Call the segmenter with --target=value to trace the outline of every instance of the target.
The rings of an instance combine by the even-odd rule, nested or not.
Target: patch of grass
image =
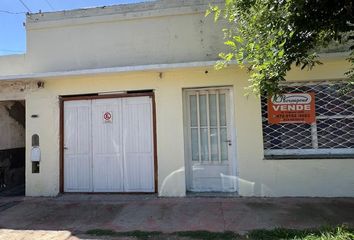
[[[124,234],[123,236],[131,237],[135,237],[139,239],[148,239],[152,237],[161,235],[163,233],[156,231],[147,232],[143,231],[132,231],[130,232],[126,232],[122,234]]]
[[[345,227],[341,227],[333,228],[327,227],[329,228],[311,229],[298,230],[292,229],[287,229],[279,228],[271,230],[253,230],[246,234],[245,238],[252,240],[354,240],[354,229],[349,229]]]
[[[240,235],[230,231],[222,232],[197,231],[184,231],[176,232],[169,234],[164,234],[160,232],[150,232],[140,231],[122,232],[118,232],[108,229],[94,229],[86,232],[86,234],[97,236],[118,237],[134,237],[140,239],[154,239],[154,238],[162,235],[167,236],[172,236],[183,237],[192,239],[209,240],[233,240],[240,239]]]
[[[337,230],[335,231],[321,232],[320,236],[310,235],[302,239],[304,240],[354,240],[354,233],[353,229],[351,230],[346,230],[342,228],[337,228]]]
[[[290,229],[276,228],[278,229],[268,230],[261,229],[255,230],[253,230],[247,233],[246,236],[248,239],[257,240],[278,240],[287,239],[302,238],[309,234],[306,230],[298,230]]]
[[[166,234],[157,231],[155,232],[138,231],[122,232],[118,232],[107,229],[95,229],[87,231],[86,234],[97,236],[116,237],[134,237],[138,239],[164,239],[170,237],[177,237],[189,239],[208,240],[284,240],[354,240],[354,230],[346,227],[339,227],[335,228],[327,227],[329,228],[309,229],[300,230],[279,228],[271,230],[253,230],[242,236],[234,232],[229,231],[223,232],[195,231],[183,231]]]
[[[101,236],[118,237],[134,237],[138,239],[149,239],[153,237],[158,236],[162,234],[161,232],[156,232],[152,231],[152,232],[139,231],[119,232],[114,231],[109,229],[93,229],[87,231],[86,234],[97,236]]]
[[[230,231],[222,232],[218,232],[200,231],[184,231],[180,232],[176,232],[172,234],[181,237],[186,237],[194,239],[211,240],[232,240],[239,239],[240,235]]]
[[[87,234],[97,236],[114,236],[118,233],[112,230],[106,229],[91,229],[93,230],[89,230],[85,233]]]

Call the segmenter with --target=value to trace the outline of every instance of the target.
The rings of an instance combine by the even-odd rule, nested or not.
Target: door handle
[[[232,144],[232,140],[226,140],[223,142],[227,142],[230,147]]]
[[[68,147],[64,146],[64,150],[68,150]]]

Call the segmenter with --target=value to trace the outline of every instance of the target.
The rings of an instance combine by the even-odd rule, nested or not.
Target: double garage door
[[[86,100],[64,101],[64,192],[155,192],[154,181],[154,158],[152,108],[152,104],[151,97],[147,96],[135,97],[104,99]]]

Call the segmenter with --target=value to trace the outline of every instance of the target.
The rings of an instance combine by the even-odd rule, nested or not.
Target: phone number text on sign
[[[288,93],[280,95],[274,96],[268,98],[268,120],[269,124],[292,123],[305,123],[310,124],[316,122],[315,107],[315,95],[314,91],[309,93]]]

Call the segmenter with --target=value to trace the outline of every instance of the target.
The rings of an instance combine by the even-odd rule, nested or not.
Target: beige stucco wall
[[[247,84],[247,73],[235,66],[217,72],[211,67],[179,68],[172,70],[130,71],[123,67],[141,65],[198,62],[203,62],[218,59],[217,54],[224,49],[221,28],[216,26],[211,18],[204,18],[204,13],[209,1],[205,0],[181,1],[164,0],[159,2],[127,6],[30,15],[27,19],[27,54],[0,58],[0,100],[11,100],[22,99],[26,100],[26,195],[31,196],[56,196],[59,191],[59,96],[144,89],[154,89],[156,95],[158,159],[158,188],[160,196],[184,196],[186,188],[184,150],[183,107],[183,88],[221,86],[232,86],[234,99],[234,116],[236,140],[236,159],[239,187],[238,191],[241,196],[354,196],[354,159],[270,160],[263,160],[263,146],[260,101],[256,96],[251,95],[246,98],[244,88]],[[300,81],[341,79],[349,66],[344,56],[334,54],[322,61],[326,63],[309,72],[296,70],[290,71],[288,81]],[[102,68],[123,66],[122,73],[58,77],[41,77],[51,72]],[[30,159],[31,138],[33,134],[39,134],[42,153],[40,174],[32,174]],[[37,88],[37,81],[45,81],[44,88]],[[39,118],[31,118],[35,113]],[[14,81],[4,82],[8,78]],[[15,78],[11,75],[20,75]]]
[[[187,1],[171,0],[163,0],[144,3],[112,6],[107,7],[47,13],[29,14],[26,19],[26,54],[0,57],[0,78],[3,76],[50,72],[130,66],[191,62],[217,60],[219,53],[224,50],[222,26],[226,23],[215,23],[212,16],[206,18],[205,13],[210,1],[206,0],[191,0]]]
[[[127,90],[154,89],[156,96],[157,118],[158,169],[158,188],[160,196],[184,196],[186,188],[185,178],[183,112],[183,99],[182,92],[183,88],[214,86],[232,86],[234,91],[234,112],[237,153],[237,168],[239,184],[239,194],[243,196],[354,196],[354,177],[352,173],[354,166],[354,159],[284,160],[263,160],[263,153],[262,132],[259,99],[253,95],[246,97],[244,88],[247,84],[247,74],[236,66],[220,71],[216,71],[211,68],[180,69],[163,72],[161,79],[158,72],[136,72],[105,75],[44,79],[46,87],[26,93],[27,120],[26,137],[27,149],[30,149],[30,136],[35,133],[39,134],[42,154],[41,170],[39,174],[32,174],[30,169],[29,150],[27,150],[26,187],[26,195],[31,196],[56,196],[59,190],[59,95],[81,94]],[[338,60],[334,59],[310,72],[306,71],[294,71],[289,74],[289,79],[294,80],[329,79],[338,79],[343,77],[343,73],[348,66],[344,60]],[[38,114],[40,118],[31,118],[31,114]],[[210,71],[207,75],[204,70]]]
[[[36,59],[28,62],[31,72],[56,71],[139,65],[165,63],[174,63],[213,60],[217,59],[219,53],[224,49],[222,27],[215,24],[212,17],[205,18],[205,11],[208,6],[208,1],[198,1],[203,3],[188,4],[175,1],[177,5],[152,3],[134,5],[123,12],[122,7],[102,9],[77,10],[76,12],[48,13],[34,15],[27,18],[27,55],[29,59]]]

